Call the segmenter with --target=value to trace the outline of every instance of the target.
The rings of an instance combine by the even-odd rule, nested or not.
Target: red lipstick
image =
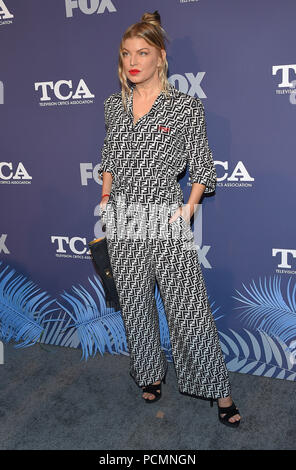
[[[130,72],[129,73],[133,75],[135,75],[140,72],[138,69],[132,69],[128,71]]]

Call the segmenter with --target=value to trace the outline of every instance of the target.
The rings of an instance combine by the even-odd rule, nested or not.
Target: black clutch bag
[[[116,310],[120,310],[119,298],[114,280],[108,252],[107,245],[106,237],[102,237],[92,241],[88,243],[92,258],[100,276],[104,290],[105,294],[106,302],[111,302]]]

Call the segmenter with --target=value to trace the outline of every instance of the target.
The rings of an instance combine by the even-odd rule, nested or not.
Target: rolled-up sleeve
[[[103,172],[110,172],[114,178],[114,172],[112,155],[110,142],[109,135],[108,109],[108,104],[107,102],[108,98],[104,100],[104,116],[106,133],[104,138],[103,145],[101,149],[101,163],[99,168],[98,173],[101,178],[103,177]]]
[[[217,177],[216,171],[211,150],[208,143],[206,127],[204,107],[202,101],[199,99],[194,98],[189,106],[190,111],[187,118],[185,133],[185,148],[187,155],[187,161],[189,165],[189,179],[190,183],[197,183],[205,185],[204,193],[209,193],[214,191],[216,187]]]

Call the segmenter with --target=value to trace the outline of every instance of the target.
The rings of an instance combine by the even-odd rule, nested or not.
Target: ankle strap
[[[153,393],[158,390],[161,390],[161,384],[162,383],[158,384],[153,385],[153,384],[145,386],[143,389],[143,392],[147,392],[147,393],[151,392]]]

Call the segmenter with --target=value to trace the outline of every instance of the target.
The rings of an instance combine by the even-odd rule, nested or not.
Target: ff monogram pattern
[[[133,84],[131,88],[131,94],[127,99],[127,113],[123,107],[121,93],[113,93],[104,102],[106,134],[101,152],[101,164],[99,173],[110,172],[113,178],[109,201],[102,215],[107,227],[106,238],[114,279],[118,293],[130,356],[130,374],[140,388],[164,377],[167,367],[167,360],[161,347],[158,314],[154,294],[155,282],[158,283],[168,323],[173,360],[180,392],[208,398],[220,398],[229,396],[231,392],[228,373],[223,357],[216,326],[212,314],[190,224],[181,216],[167,226],[166,238],[161,236],[162,231],[151,237],[126,236],[132,231],[125,232],[124,236],[119,236],[118,223],[126,218],[126,208],[134,204],[140,205],[145,216],[145,227],[154,220],[151,214],[152,205],[168,208],[163,217],[167,222],[177,207],[184,205],[183,194],[176,177],[184,171],[188,162],[190,182],[204,184],[206,193],[214,191],[216,186],[216,173],[207,137],[203,104],[200,100],[179,91],[170,83],[168,96],[162,91],[156,99],[149,112],[133,123]],[[181,236],[174,238],[173,233],[177,227],[181,228]],[[123,209],[122,199],[126,204]]]

